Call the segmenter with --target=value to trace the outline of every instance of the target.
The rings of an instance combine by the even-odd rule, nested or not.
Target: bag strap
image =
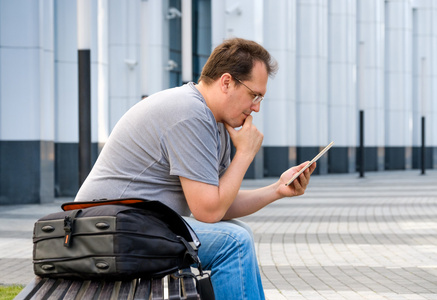
[[[185,219],[181,217],[180,219],[181,219],[188,230],[194,244],[194,248],[197,250],[201,245],[201,243],[195,232],[189,224]]]
[[[181,236],[177,236],[177,238],[179,238],[184,245],[187,250],[187,252],[193,260],[197,265],[197,267],[201,276],[203,276],[203,271],[200,259],[197,254],[197,248],[194,242],[190,243],[188,242]]]
[[[196,275],[191,272],[192,271],[186,270],[179,270],[179,271],[169,275],[173,277],[174,278],[191,278],[195,280],[196,284],[196,289],[199,295],[200,295],[200,299],[213,300],[215,300],[214,288],[213,287],[209,273],[205,273]]]

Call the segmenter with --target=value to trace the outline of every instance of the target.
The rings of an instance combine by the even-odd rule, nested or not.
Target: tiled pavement
[[[253,229],[267,299],[437,299],[437,171],[429,169],[423,177],[417,170],[367,173],[364,179],[353,174],[313,176],[305,196],[278,201],[251,216],[243,218]],[[55,204],[0,206],[0,284],[27,284],[34,276],[31,264],[32,250],[31,240],[33,224],[37,218],[60,209],[60,203],[68,199],[58,199]],[[268,184],[273,180],[245,180],[243,188],[251,188]]]
[[[280,200],[252,216],[244,218],[251,226],[255,232],[259,262],[261,267],[266,295],[270,299],[437,299],[437,172],[428,171],[426,176],[419,175],[418,171],[370,173],[364,178],[360,178],[356,175],[333,175],[313,177],[310,186],[305,195],[298,198]]]

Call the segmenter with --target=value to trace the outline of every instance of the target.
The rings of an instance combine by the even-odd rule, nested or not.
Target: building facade
[[[266,98],[253,121],[264,134],[263,146],[248,171],[246,178],[278,177],[285,169],[312,158],[323,146],[334,140],[335,145],[318,163],[317,174],[356,172],[362,162],[359,150],[360,132],[359,111],[364,112],[364,170],[369,171],[419,169],[422,162],[422,118],[425,122],[425,168],[437,168],[437,1],[428,0],[193,0],[89,0],[91,19],[89,31],[91,38],[91,122],[92,156],[95,160],[115,124],[125,111],[144,97],[161,90],[197,80],[203,65],[214,47],[228,37],[240,37],[257,41],[265,47],[279,63],[279,70],[274,79],[269,80]],[[0,0],[0,204],[16,204],[50,202],[56,197],[74,196],[78,189],[78,121],[80,113],[78,106],[78,19],[77,0]]]

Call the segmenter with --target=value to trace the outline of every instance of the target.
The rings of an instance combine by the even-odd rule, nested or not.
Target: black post
[[[422,116],[421,123],[421,135],[422,133],[421,140],[421,174],[423,175],[425,174],[426,164],[426,157],[425,138],[425,116]]]
[[[360,115],[359,119],[360,125],[360,166],[360,178],[364,177],[364,170],[365,166],[364,165],[365,161],[364,156],[364,110],[360,110]]]
[[[90,50],[84,50],[78,49],[78,72],[79,94],[79,187],[83,183],[91,170],[91,91]]]

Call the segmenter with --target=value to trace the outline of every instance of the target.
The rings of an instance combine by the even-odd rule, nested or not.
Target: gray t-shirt
[[[192,82],[183,86],[159,92],[141,101],[134,106],[122,117],[113,130],[89,175],[76,196],[75,201],[87,201],[104,198],[108,199],[133,197],[161,201],[182,215],[188,216],[190,212],[180,184],[179,176],[205,183],[218,186],[220,177],[230,164],[230,143],[229,136],[223,124],[216,122],[204,99]]]

